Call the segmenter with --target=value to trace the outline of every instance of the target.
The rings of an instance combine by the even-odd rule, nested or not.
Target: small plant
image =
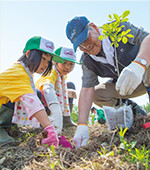
[[[109,36],[112,42],[111,46],[115,45],[117,47],[119,46],[118,41],[119,43],[122,39],[122,41],[125,45],[128,41],[128,38],[133,38],[133,35],[128,33],[132,30],[130,29],[129,29],[126,31],[124,31],[120,33],[121,29],[125,26],[124,25],[120,26],[121,23],[129,21],[128,20],[128,18],[126,18],[130,13],[130,11],[128,10],[124,12],[123,13],[121,16],[116,15],[118,14],[113,14],[114,17],[111,17],[113,16],[109,14],[109,19],[110,23],[109,24],[105,24],[101,27],[99,27],[103,29],[102,33],[104,34],[99,36],[99,40],[100,39],[102,40],[104,36],[105,35],[105,36],[106,39]]]
[[[129,29],[125,31],[120,32],[124,26],[125,25],[122,25],[120,26],[121,23],[128,21],[128,18],[125,18],[131,13],[129,12],[131,11],[127,10],[120,16],[116,15],[118,14],[113,14],[113,18],[110,14],[108,15],[110,23],[109,24],[105,24],[101,27],[99,27],[103,29],[102,33],[105,35],[100,35],[99,38],[101,40],[103,40],[104,36],[106,38],[109,36],[112,42],[111,45],[112,47],[114,44],[114,49],[116,65],[116,68],[118,76],[119,76],[119,71],[117,58],[117,54],[116,49],[119,45],[118,42],[122,41],[125,45],[128,41],[128,38],[132,38],[135,37],[131,34],[128,33],[132,30],[130,29]]]
[[[75,123],[79,122],[78,121],[78,106],[74,104],[73,109],[71,115],[72,121]]]
[[[11,131],[14,132],[15,132],[16,128],[15,126],[11,126]]]
[[[54,148],[55,150],[55,146],[53,145],[50,146],[50,151],[51,151],[53,156],[57,155],[56,154]],[[47,145],[47,147],[48,147],[48,146]]]
[[[122,127],[121,126],[119,133],[119,135],[121,143],[119,147],[122,149],[126,150],[127,151],[131,152],[131,150],[135,147],[136,143],[135,141],[134,141],[130,143],[127,142],[124,138],[124,136],[128,128],[125,128],[124,131]]]
[[[135,147],[136,143],[135,141],[134,141],[130,143],[127,142],[124,138],[124,136],[127,130],[127,128],[123,130],[122,131],[122,127],[121,127],[119,132],[120,142],[121,140],[120,148],[126,151],[125,154],[125,158],[128,162],[132,162],[134,164],[138,162],[142,164],[144,167],[145,165],[146,170],[149,168],[150,168],[149,164],[150,160],[149,156],[150,150],[146,150],[144,145],[143,147],[139,149],[135,148],[135,149],[134,151],[133,148]]]
[[[56,156],[55,150],[55,146],[53,145],[52,144],[49,148],[48,144],[44,145],[47,147],[48,152],[41,154],[33,153],[36,155],[43,157],[47,157],[48,158],[48,162],[50,169],[55,170],[56,168],[56,166],[59,166],[62,170],[62,167],[59,160],[54,161],[54,160],[51,159]]]
[[[147,113],[149,113],[150,111],[150,103],[146,103],[148,104],[142,106],[142,109],[143,107],[146,112]]]
[[[128,153],[129,154],[135,152],[133,150],[134,146],[135,148],[136,142],[134,141],[130,143],[127,142],[124,138],[124,136],[128,128],[126,128],[123,130],[121,126],[119,133],[120,140],[121,144],[120,144],[119,148],[124,150],[125,152],[125,159],[129,162],[135,163],[136,162],[133,156],[129,157]]]
[[[144,165],[146,170],[150,168],[149,161],[150,163],[150,159],[149,156],[150,150],[146,150],[145,147],[146,146],[141,147],[140,149],[135,148],[135,153],[130,152],[132,153],[128,153],[137,160],[135,161],[142,163],[140,164]]]
[[[102,154],[100,151],[96,151],[103,157],[107,157],[115,155],[114,154],[114,152],[113,151],[109,152],[108,151],[106,148],[101,147]]]

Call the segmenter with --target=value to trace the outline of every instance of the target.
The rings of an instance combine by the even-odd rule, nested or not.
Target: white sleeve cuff
[[[43,87],[43,90],[44,96],[48,106],[54,103],[58,103],[57,104],[59,103],[55,92],[53,84],[49,83],[45,83]]]

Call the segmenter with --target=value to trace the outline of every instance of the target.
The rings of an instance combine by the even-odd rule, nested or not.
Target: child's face
[[[56,66],[58,70],[61,75],[66,75],[71,72],[74,67],[75,63],[65,60],[65,62],[63,63],[57,63]]]
[[[47,53],[43,53],[42,56],[41,62],[36,72],[36,73],[41,74],[46,70],[49,65],[49,63],[52,59],[52,55]]]

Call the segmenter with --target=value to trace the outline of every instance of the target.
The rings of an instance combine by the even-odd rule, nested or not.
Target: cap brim
[[[66,58],[63,58],[63,59],[77,64],[82,64],[74,60]]]
[[[63,59],[55,54],[51,53],[52,57],[53,56],[52,60],[58,63],[64,63],[64,59]]]
[[[88,35],[88,30],[86,26],[83,31],[80,33],[76,39],[73,44],[74,51],[76,52],[77,47],[84,41],[87,39]]]

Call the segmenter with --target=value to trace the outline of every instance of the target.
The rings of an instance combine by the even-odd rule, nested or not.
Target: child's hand
[[[48,144],[48,146],[55,145],[53,146],[58,147],[59,141],[56,133],[53,125],[49,125],[51,126],[46,127],[42,133],[44,135],[46,135],[46,138],[42,140],[42,144],[45,144],[43,145]]]
[[[68,97],[71,98],[75,98],[76,99],[77,98],[76,91],[73,89],[69,89],[67,90],[68,92]]]

